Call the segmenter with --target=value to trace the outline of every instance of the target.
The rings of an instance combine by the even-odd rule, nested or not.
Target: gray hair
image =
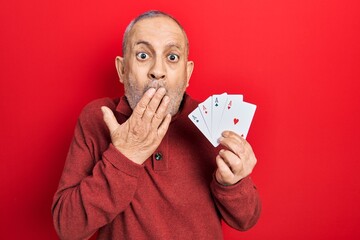
[[[134,25],[141,20],[151,18],[158,17],[160,16],[167,17],[173,20],[181,29],[184,34],[186,43],[186,50],[187,56],[189,53],[189,44],[187,36],[185,31],[181,24],[172,16],[166,13],[156,10],[150,10],[138,16],[130,22],[126,29],[124,33],[122,44],[122,49],[123,57],[125,57],[126,49],[127,51],[127,46],[129,35]]]

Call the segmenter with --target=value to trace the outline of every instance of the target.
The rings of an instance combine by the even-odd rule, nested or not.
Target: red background
[[[1,112],[0,137],[0,239],[57,239],[52,223],[50,210],[53,195],[57,187],[77,117],[85,104],[94,99],[105,96],[115,97],[123,93],[122,85],[118,81],[114,65],[115,56],[121,54],[121,41],[124,28],[133,17],[146,10],[155,9],[166,11],[178,18],[188,33],[190,44],[190,57],[195,63],[195,69],[188,92],[198,99],[203,101],[210,95],[223,92],[244,94],[245,100],[257,104],[258,108],[248,137],[258,158],[258,164],[253,175],[262,197],[263,211],[259,223],[248,232],[240,233],[224,226],[225,239],[360,239],[360,190],[359,186],[360,88],[360,3],[355,0],[298,0],[206,1],[182,0],[172,4],[162,0],[143,1],[75,1],[31,1],[20,0],[0,2],[0,102]]]

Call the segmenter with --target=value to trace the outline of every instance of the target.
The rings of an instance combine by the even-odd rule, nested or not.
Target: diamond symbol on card
[[[206,108],[207,107],[203,106],[203,110],[206,115],[208,113]]]
[[[232,106],[232,101],[230,101],[227,108],[230,109]]]

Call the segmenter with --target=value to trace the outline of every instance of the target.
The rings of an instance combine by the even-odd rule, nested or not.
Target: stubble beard
[[[166,94],[170,99],[167,113],[170,113],[173,117],[179,110],[179,108],[182,101],[185,90],[185,81],[174,89],[168,89],[166,81],[160,80],[151,80],[143,87],[136,85],[136,81],[132,81],[132,79],[128,79],[127,81],[124,81],[124,85],[125,95],[128,101],[131,108],[134,109],[146,91],[151,88],[155,88],[156,90],[161,87],[164,87],[166,90]]]

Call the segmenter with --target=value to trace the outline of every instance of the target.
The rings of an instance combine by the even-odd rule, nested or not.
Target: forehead
[[[185,49],[186,40],[185,39],[185,35],[183,31],[180,27],[175,21],[168,17],[164,16],[159,16],[157,17],[147,18],[139,21],[134,25],[130,33],[129,42],[130,46],[133,47],[140,41],[144,41],[149,43],[154,47],[159,47],[164,46],[169,44],[174,44],[179,45],[180,49]]]

